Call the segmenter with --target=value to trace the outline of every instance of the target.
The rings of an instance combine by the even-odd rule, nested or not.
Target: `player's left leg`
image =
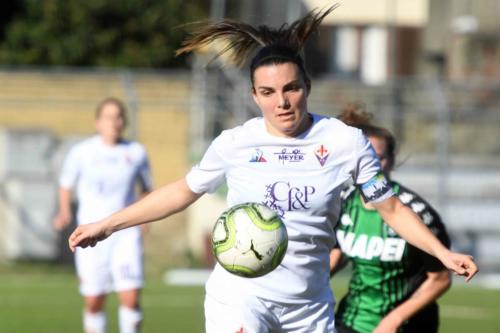
[[[318,332],[331,333],[335,333],[334,308],[334,302],[323,301],[325,302],[312,302],[305,304],[290,304],[284,309],[286,309],[280,317],[281,327],[281,332],[292,333],[313,333]]]
[[[140,289],[133,289],[135,290],[119,291],[118,295],[120,303],[119,312],[119,325],[121,333],[139,333],[143,317],[142,312],[140,308]]]

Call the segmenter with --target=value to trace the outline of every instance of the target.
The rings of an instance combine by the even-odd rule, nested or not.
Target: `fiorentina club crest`
[[[262,150],[256,148],[249,162],[266,162],[268,161],[264,158]]]
[[[325,166],[324,165],[329,156],[329,149],[327,149],[322,143],[320,146],[316,147],[314,151],[315,155],[319,162],[321,166]]]

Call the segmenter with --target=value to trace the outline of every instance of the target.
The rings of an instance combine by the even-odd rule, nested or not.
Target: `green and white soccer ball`
[[[286,228],[280,217],[272,210],[263,204],[255,203],[244,203],[232,207],[223,212],[216,222],[212,234],[212,241],[213,253],[218,261],[227,271],[240,276],[252,278],[262,276],[274,270],[281,262],[287,249],[288,239]]]

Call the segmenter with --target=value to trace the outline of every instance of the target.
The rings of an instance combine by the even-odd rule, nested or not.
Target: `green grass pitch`
[[[81,332],[81,300],[77,292],[77,281],[72,268],[56,268],[44,265],[34,265],[8,266],[2,265],[0,269],[0,332],[9,333],[39,332],[56,333]],[[172,332],[195,333],[203,332],[203,309],[204,287],[182,287],[166,286],[156,277],[149,277],[147,281],[142,300],[145,317],[143,332]],[[479,332],[484,333],[500,333],[500,290],[478,288],[473,282],[467,286],[458,283],[440,300],[441,310],[441,333]],[[107,305],[108,316],[108,332],[117,332],[116,298],[111,296]],[[345,291],[345,278],[340,277],[332,282],[334,292],[339,298]]]

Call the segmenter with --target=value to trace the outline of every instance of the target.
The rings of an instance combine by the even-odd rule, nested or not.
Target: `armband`
[[[394,195],[392,188],[388,180],[382,172],[379,172],[367,182],[360,185],[361,193],[365,201],[366,202],[375,203],[383,201],[388,198]]]

